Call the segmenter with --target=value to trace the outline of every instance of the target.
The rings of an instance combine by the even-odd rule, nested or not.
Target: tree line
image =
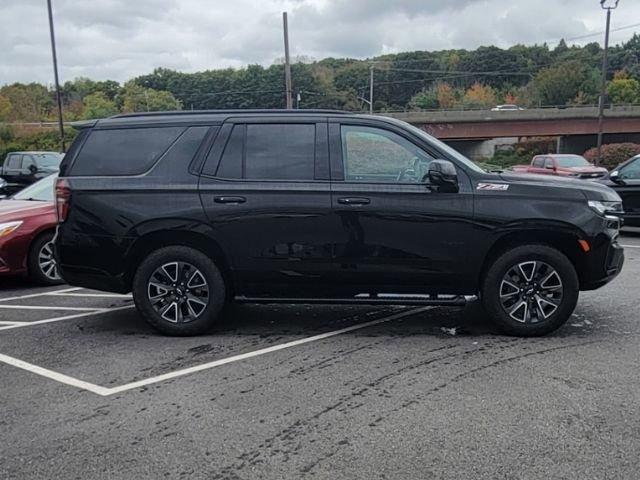
[[[363,99],[368,97],[371,65],[374,73],[374,111],[467,108],[486,108],[502,103],[514,103],[525,107],[597,104],[603,50],[596,42],[581,46],[569,46],[562,40],[554,49],[545,44],[530,46],[516,45],[506,49],[490,46],[470,50],[418,51],[384,55],[370,59],[328,58],[317,61],[298,59],[292,66],[294,104],[300,108],[333,108],[357,111],[368,109]],[[283,64],[279,62],[269,66],[251,65],[241,69],[219,69],[188,73],[162,68],[120,84],[114,80],[96,81],[86,78],[77,78],[62,85],[64,117],[67,121],[105,117],[121,112],[190,109],[279,108],[285,107]],[[0,87],[0,122],[37,122],[55,119],[55,98],[52,89],[37,83],[15,83]],[[608,101],[615,104],[640,104],[640,35],[635,34],[629,41],[611,48],[607,85]]]

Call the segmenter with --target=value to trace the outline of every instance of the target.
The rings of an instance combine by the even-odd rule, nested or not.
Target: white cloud
[[[241,66],[251,63],[269,64],[282,55],[282,10],[289,10],[292,53],[318,59],[329,56],[363,58],[390,52],[455,48],[471,48],[493,44],[504,47],[517,43],[529,44],[579,36],[603,30],[604,13],[595,1],[575,0],[553,0],[553,8],[544,7],[541,0],[330,0],[53,0],[61,80],[66,81],[78,76],[122,81],[160,67],[189,71]],[[51,83],[52,75],[46,5],[44,0],[0,0],[0,84],[16,81],[35,81]],[[630,24],[640,17],[640,2],[623,1],[613,15],[613,28]],[[632,35],[634,28],[612,33],[613,43],[623,41]],[[601,35],[579,41],[601,41]]]

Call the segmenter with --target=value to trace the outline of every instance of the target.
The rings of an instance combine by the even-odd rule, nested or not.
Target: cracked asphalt
[[[477,304],[455,309],[434,308],[328,338],[233,362],[104,397],[0,361],[0,479],[152,479],[163,478],[216,479],[409,479],[634,479],[640,470],[640,313],[640,233],[623,235],[627,260],[622,276],[599,291],[582,293],[574,317],[557,333],[543,338],[521,339],[496,335]],[[97,385],[109,388],[410,311],[400,307],[247,305],[232,307],[212,333],[197,338],[168,338],[154,333],[137,315],[128,298],[106,297],[84,290],[49,294],[69,287],[35,288],[23,281],[3,279],[0,288],[0,354]],[[100,313],[53,321],[85,312],[74,308],[106,309]]]

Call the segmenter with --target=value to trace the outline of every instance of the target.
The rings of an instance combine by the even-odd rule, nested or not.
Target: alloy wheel
[[[501,282],[499,294],[502,307],[513,320],[522,323],[538,323],[545,320],[555,313],[562,303],[563,295],[563,286],[562,281],[557,271],[547,263],[539,261],[525,261],[512,266],[505,274]]]
[[[38,265],[43,275],[48,279],[54,281],[59,281],[61,278],[58,269],[57,263],[53,254],[53,242],[47,242],[42,247],[38,253]]]
[[[209,303],[209,287],[203,274],[194,266],[189,263],[177,261],[164,264],[155,270],[148,281],[148,297],[154,310],[165,320],[172,323],[185,323],[190,322],[202,315]]]

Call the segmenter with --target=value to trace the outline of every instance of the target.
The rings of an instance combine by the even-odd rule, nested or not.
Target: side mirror
[[[620,179],[620,174],[618,170],[615,170],[609,174],[609,178],[612,182],[620,184],[624,184],[624,182],[621,177]]]
[[[38,172],[38,167],[36,165],[32,164],[28,166],[28,168],[31,173],[34,174]]]
[[[555,166],[553,165],[545,165],[545,169],[554,170],[555,170]]]
[[[429,185],[436,188],[438,192],[449,193],[457,193],[459,189],[456,167],[450,161],[444,160],[433,160],[429,165],[427,174]]]

